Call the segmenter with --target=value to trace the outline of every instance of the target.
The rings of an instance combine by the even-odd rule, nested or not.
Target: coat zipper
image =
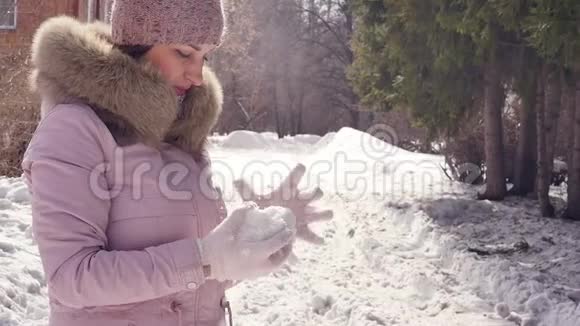
[[[221,300],[220,305],[227,315],[228,319],[228,325],[226,326],[233,326],[233,315],[231,309],[230,302],[226,299],[225,295]]]
[[[194,211],[196,215],[197,233],[197,238],[201,240],[201,217],[198,204],[196,198],[194,197],[192,201],[194,207]],[[198,325],[199,299],[199,292],[197,289],[194,294],[194,325]],[[194,177],[194,181],[195,183],[195,179]]]
[[[218,198],[216,199],[215,204],[218,214],[218,224],[222,222],[222,220],[226,217],[224,213],[226,209],[225,207],[225,203],[223,199],[223,193],[220,187],[214,187],[216,190]],[[220,305],[226,314],[228,319],[228,326],[234,326],[233,321],[233,314],[231,308],[230,303],[227,299],[224,292],[224,295],[221,300]]]

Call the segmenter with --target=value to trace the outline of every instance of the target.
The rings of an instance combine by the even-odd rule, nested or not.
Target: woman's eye
[[[184,53],[184,52],[180,50],[176,50],[176,51],[181,57],[186,58],[188,58],[192,55],[190,54]]]

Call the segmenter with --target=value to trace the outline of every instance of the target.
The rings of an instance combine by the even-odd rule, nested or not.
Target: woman
[[[33,85],[42,98],[42,118],[21,164],[32,196],[33,233],[37,242],[48,286],[50,306],[49,326],[152,325],[207,326],[224,324],[225,289],[235,281],[260,277],[277,269],[289,255],[296,236],[312,242],[321,242],[308,228],[308,222],[332,218],[332,212],[312,210],[307,203],[323,195],[319,190],[309,199],[303,199],[295,188],[305,169],[300,165],[292,171],[280,189],[289,187],[292,197],[284,199],[280,191],[265,197],[258,196],[241,181],[235,182],[244,199],[256,201],[261,207],[273,205],[290,207],[297,217],[297,233],[284,228],[264,241],[244,242],[236,236],[252,204],[227,213],[219,190],[211,184],[210,163],[205,146],[207,136],[219,117],[222,101],[221,87],[214,74],[203,65],[207,57],[221,42],[224,18],[219,0],[118,0],[113,7],[111,26],[99,23],[85,25],[69,17],[50,18],[37,31],[32,45]]]

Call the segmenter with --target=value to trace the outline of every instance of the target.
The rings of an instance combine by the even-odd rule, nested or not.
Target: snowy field
[[[399,325],[426,326],[469,325],[580,326],[580,223],[539,218],[535,202],[516,197],[500,203],[473,200],[477,188],[449,182],[439,168],[442,157],[406,152],[356,130],[346,128],[322,137],[307,135],[277,139],[274,134],[242,131],[211,138],[211,149],[216,183],[223,188],[229,208],[241,204],[230,183],[242,175],[258,189],[273,187],[299,161],[309,168],[301,187],[320,186],[326,192],[319,204],[335,208],[335,220],[313,226],[327,243],[320,247],[298,242],[294,252],[298,258],[271,276],[254,281],[243,282],[228,292],[233,309],[235,326],[272,325],[341,325],[356,326]],[[45,283],[39,257],[30,233],[30,206],[26,187],[21,179],[0,178],[0,326],[25,325],[46,325],[48,312]],[[529,246],[514,253],[496,253],[505,248],[510,249],[525,242]],[[562,196],[563,190],[553,188],[553,196]],[[491,255],[473,253],[489,251]]]

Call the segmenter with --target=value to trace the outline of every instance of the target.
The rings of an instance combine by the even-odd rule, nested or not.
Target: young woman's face
[[[168,83],[174,87],[178,96],[185,95],[188,89],[194,86],[201,86],[203,82],[203,78],[202,71],[204,63],[207,59],[207,55],[216,47],[212,45],[202,45],[194,47],[181,44],[172,44],[168,45],[155,45],[146,53],[145,58],[160,70],[161,74]]]

